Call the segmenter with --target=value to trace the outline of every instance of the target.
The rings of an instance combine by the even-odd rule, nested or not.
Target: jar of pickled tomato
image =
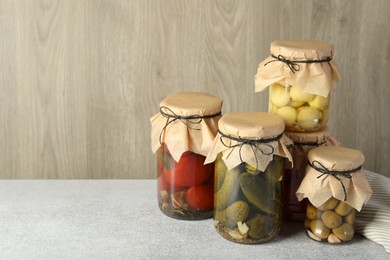
[[[152,130],[152,150],[157,153],[157,163],[158,203],[162,212],[169,217],[186,220],[197,220],[213,217],[213,196],[214,168],[213,164],[204,165],[205,159],[217,132],[217,124],[221,114],[222,100],[206,93],[186,92],[181,92],[167,96],[160,104],[160,112],[151,118]]]

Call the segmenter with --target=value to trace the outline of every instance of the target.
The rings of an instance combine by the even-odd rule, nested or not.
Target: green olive
[[[340,202],[335,208],[335,212],[341,216],[345,216],[349,214],[348,213],[352,210],[352,207],[349,205],[343,202]]]
[[[339,227],[342,223],[342,217],[331,210],[327,210],[325,211],[324,211],[321,217],[323,222],[325,226],[331,229],[333,229]]]
[[[339,200],[338,200],[333,197],[331,197],[331,198],[327,200],[324,204],[319,207],[318,208],[318,209],[323,210],[330,210],[334,209],[339,202]]]
[[[354,229],[351,224],[343,223],[341,226],[335,229],[333,229],[333,232],[337,237],[343,241],[348,241],[352,239],[354,235]]]
[[[348,215],[344,217],[344,222],[349,223],[347,224],[353,225],[355,221],[356,214],[356,210],[354,208]]]
[[[313,204],[308,203],[306,210],[306,217],[311,220],[315,220],[319,217],[318,210],[317,208],[312,205]]]
[[[320,220],[313,220],[312,222],[311,220],[310,226],[311,232],[315,235],[321,238],[321,239],[325,239],[329,236],[330,232],[330,229],[326,227],[322,221]]]

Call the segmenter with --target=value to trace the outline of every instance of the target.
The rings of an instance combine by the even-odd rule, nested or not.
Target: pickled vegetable
[[[292,86],[290,89],[290,93],[291,99],[295,101],[308,102],[314,99],[315,95],[303,92],[304,91],[299,90],[296,86]]]
[[[272,103],[279,107],[280,107],[287,105],[290,101],[290,95],[288,89],[287,89],[283,86],[279,84],[273,84],[270,88],[270,98]]]
[[[233,203],[225,209],[221,211],[217,210],[214,219],[218,221],[223,225],[227,226],[228,227],[232,227],[236,226],[238,222],[242,222],[243,221],[247,218],[249,210],[248,204],[246,202],[242,201],[236,201]]]
[[[347,223],[343,223],[341,226],[333,230],[333,232],[337,237],[343,241],[348,241],[352,239],[354,235],[354,229],[351,225]]]
[[[215,203],[214,212],[214,223],[218,232],[225,238],[232,241],[242,243],[260,243],[268,241],[275,237],[280,231],[282,216],[282,189],[284,166],[284,158],[274,155],[274,160],[268,165],[267,169],[263,172],[250,165],[243,163],[230,170],[225,169],[224,180],[219,189],[216,181],[214,199]],[[223,160],[219,156],[215,164],[223,163]],[[222,173],[216,172],[216,177]],[[218,169],[223,169],[223,167],[218,167]]]
[[[348,215],[348,214],[352,209],[352,207],[347,204],[343,202],[341,202],[336,206],[335,211],[335,212],[342,216],[344,216]]]
[[[334,209],[339,202],[340,201],[332,197],[331,198],[327,200],[324,204],[319,207],[318,209],[323,210],[330,210]]]
[[[162,212],[167,215],[174,218],[188,220],[192,220],[210,218],[213,213],[214,199],[214,164],[203,165],[205,157],[191,152],[185,152],[182,156],[179,162],[175,162],[164,143],[158,151],[157,155],[158,167],[158,198],[159,206]]]
[[[310,229],[313,234],[322,239],[326,239],[329,235],[330,233],[330,229],[326,227],[322,221],[320,220],[312,220],[310,224]]]
[[[295,86],[283,85],[277,83],[270,85],[269,106],[269,112],[272,113],[277,114],[283,118],[286,126],[286,130],[295,131],[316,131],[326,126],[329,114],[329,97],[325,97],[301,91],[298,87]]]
[[[324,212],[323,213],[321,217],[323,222],[325,226],[331,229],[334,229],[340,226],[342,222],[342,217],[333,211],[329,210],[328,210]]]
[[[310,202],[307,206],[307,216],[304,223],[308,236],[313,239],[319,241],[326,241],[333,244],[349,241],[354,237],[354,223],[356,212],[351,206],[332,197],[322,205],[316,209]]]

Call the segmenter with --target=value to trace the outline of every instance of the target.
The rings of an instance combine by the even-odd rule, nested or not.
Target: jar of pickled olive
[[[307,153],[314,148],[324,146],[338,146],[339,142],[331,135],[327,127],[325,129],[315,132],[296,132],[286,131],[283,133],[293,141],[293,145],[289,146],[289,151],[293,159],[294,165],[288,162],[286,163],[284,179],[284,197],[283,216],[284,220],[301,221],[305,220],[306,206],[306,200],[298,201],[298,200],[295,194],[305,175],[306,168],[308,164],[307,157]]]
[[[327,242],[333,244],[345,242],[352,240],[355,232],[354,225],[356,211],[360,211],[363,204],[366,204],[371,197],[372,191],[362,169],[362,165],[364,162],[364,156],[360,151],[338,146],[329,146],[325,147],[318,147],[308,152],[308,156],[309,164],[306,170],[306,175],[296,193],[298,200],[306,198],[309,200],[306,210],[306,217],[304,223],[307,234],[312,240]]]
[[[222,100],[205,93],[183,92],[173,94],[165,98],[160,104],[160,112],[151,118],[152,130],[152,150],[157,153],[157,163],[158,203],[161,210],[165,215],[178,219],[189,220],[198,220],[212,217],[213,212],[214,164],[203,165],[206,157],[217,133],[219,119],[221,115]]]
[[[276,41],[271,43],[271,55],[260,64],[255,79],[256,92],[265,90],[269,85],[269,112],[280,115],[284,120],[288,131],[303,131],[307,132],[320,130],[326,126],[329,114],[330,93],[339,77],[337,68],[333,61],[333,46],[327,43],[315,41]]]
[[[283,178],[285,158],[291,159],[287,146],[291,141],[283,135],[284,125],[283,121],[279,116],[260,112],[227,113],[220,120],[218,124],[219,132],[207,157],[206,163],[215,162],[214,201],[214,222],[217,232],[225,239],[239,243],[248,244],[262,243],[271,240],[279,234],[282,222],[283,184]]]

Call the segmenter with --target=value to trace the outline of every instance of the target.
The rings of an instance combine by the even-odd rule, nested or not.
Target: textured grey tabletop
[[[342,245],[329,245],[310,240],[303,232],[302,223],[284,223],[281,235],[268,243],[256,245],[241,245],[223,239],[214,229],[212,220],[194,221],[182,221],[169,218],[161,213],[157,205],[155,180],[1,180],[0,185],[0,259],[246,259],[390,259],[390,254],[386,253],[383,247],[360,236],[356,236],[350,243]]]

